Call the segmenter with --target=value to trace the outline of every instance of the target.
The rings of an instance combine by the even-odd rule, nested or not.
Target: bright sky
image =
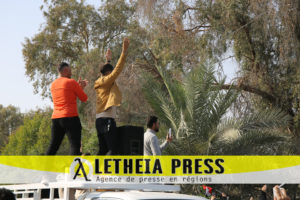
[[[19,0],[11,0],[7,1],[1,1],[0,6],[0,25],[1,29],[0,36],[0,67],[1,71],[0,76],[0,89],[1,93],[0,104],[6,106],[10,104],[21,108],[21,111],[24,112],[37,107],[43,107],[52,103],[48,100],[44,100],[38,95],[34,95],[32,85],[29,80],[25,75],[25,67],[22,52],[22,43],[25,37],[31,37],[38,32],[40,24],[43,22],[43,18],[42,13],[39,8],[42,1],[32,0],[21,1]]]
[[[18,0],[0,1],[0,25],[1,29],[0,34],[0,89],[1,94],[0,104],[7,106],[11,104],[20,108],[22,112],[26,112],[32,109],[41,108],[48,106],[52,106],[50,99],[44,99],[38,94],[34,94],[32,84],[27,76],[25,76],[25,65],[22,53],[22,44],[26,37],[32,38],[39,30],[40,25],[45,22],[40,7],[44,0],[28,0],[24,1]],[[230,80],[233,76],[235,71],[234,62],[228,60],[226,62],[224,71]],[[99,5],[101,0],[89,0],[88,2]]]

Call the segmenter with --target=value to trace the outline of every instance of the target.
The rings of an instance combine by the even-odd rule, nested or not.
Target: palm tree
[[[216,80],[215,73],[213,66],[202,65],[185,74],[181,80],[177,80],[172,77],[169,70],[156,66],[161,78],[162,79],[158,80],[149,75],[145,76],[145,82],[143,86],[145,97],[161,122],[175,131],[175,136],[176,140],[170,146],[168,154],[185,155],[214,154],[228,154],[232,155],[253,154],[274,154],[279,153],[280,148],[287,140],[287,134],[283,133],[289,122],[289,116],[277,109],[274,109],[252,114],[241,119],[237,119],[229,115],[227,111],[237,97],[238,93],[235,89],[223,90],[221,89],[226,79]]]

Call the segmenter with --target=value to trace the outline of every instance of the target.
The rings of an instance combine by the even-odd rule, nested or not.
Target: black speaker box
[[[122,126],[117,128],[118,140],[118,154],[121,155],[143,155],[144,135],[144,129],[143,127],[131,126]]]

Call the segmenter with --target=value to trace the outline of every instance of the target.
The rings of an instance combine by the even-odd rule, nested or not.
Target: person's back
[[[108,75],[103,75],[96,80],[94,86],[94,88],[96,92],[96,113],[98,114],[104,112],[108,109],[114,106],[120,106],[121,104],[122,99],[122,95],[115,81],[123,70],[125,64],[127,48],[126,50],[123,50],[116,66],[111,72],[110,70]],[[103,66],[105,67],[106,66],[110,66],[110,64],[107,64]]]
[[[54,118],[71,117],[78,116],[77,105],[77,101],[76,103],[77,96],[81,101],[85,102],[87,99],[87,95],[81,92],[80,87],[77,81],[76,80],[64,77],[60,77],[53,82],[51,86],[51,91],[54,107],[53,113],[52,116],[53,120]]]
[[[77,96],[81,101],[86,102],[88,97],[83,90],[89,81],[85,80],[81,80],[81,77],[78,82],[71,78],[72,74],[71,68],[68,63],[62,63],[59,65],[58,70],[60,77],[54,81],[51,85],[51,91],[54,107],[52,117],[51,136],[51,140],[46,155],[55,155],[66,133],[69,139],[70,149],[70,155],[80,155],[81,137],[81,132],[82,128],[80,120],[78,116],[77,103]]]
[[[94,87],[96,94],[96,123],[97,135],[99,144],[99,148],[98,155],[116,155],[117,151],[117,143],[118,139],[117,134],[117,130],[115,118],[116,118],[116,108],[121,105],[122,99],[121,91],[119,89],[117,85],[116,80],[124,68],[129,42],[128,38],[124,38],[123,43],[122,52],[120,57],[117,63],[115,68],[110,64],[111,56],[111,52],[109,49],[106,54],[106,63],[100,69],[101,76],[95,81]]]

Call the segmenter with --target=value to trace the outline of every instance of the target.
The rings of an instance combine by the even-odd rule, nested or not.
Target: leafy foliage
[[[190,155],[207,154],[276,154],[282,152],[280,148],[288,140],[287,135],[282,134],[288,125],[290,118],[282,111],[276,109],[251,114],[247,117],[240,119],[236,119],[229,116],[225,116],[226,112],[236,99],[237,95],[237,91],[230,89],[223,92],[222,87],[224,83],[224,79],[217,81],[215,77],[213,67],[209,67],[202,65],[190,72],[184,77],[182,82],[172,79],[168,71],[158,66],[158,70],[162,78],[163,82],[159,82],[149,76],[144,85],[144,93],[146,98],[162,122],[168,126],[172,127],[176,134],[176,140],[172,146],[169,153],[176,154],[186,154]]]
[[[0,149],[4,147],[7,144],[9,135],[13,134],[18,127],[22,124],[23,124],[23,115],[18,108],[11,105],[5,107],[2,105],[0,105],[0,138],[1,136],[0,145]]]
[[[2,151],[2,155],[40,155],[46,152],[47,145],[44,145],[49,143],[51,135],[51,110],[45,111],[41,111],[34,112],[27,115],[24,119],[24,124],[18,128],[16,132],[9,137],[9,142]]]
[[[233,86],[242,92],[236,104],[237,114],[242,115],[258,110],[271,109],[277,107],[290,115],[293,119],[289,126],[294,136],[298,136],[299,112],[299,69],[298,65],[300,56],[299,19],[300,21],[299,2],[295,0],[273,1],[265,0],[261,1],[235,0],[224,1],[220,0],[214,1],[187,1],[183,0],[170,3],[164,0],[158,1],[142,1],[138,4],[144,9],[151,8],[152,14],[148,21],[151,25],[154,39],[151,46],[156,57],[162,60],[159,66],[171,66],[173,73],[176,67],[184,71],[212,59],[222,69],[223,61],[233,57],[238,66],[238,73],[231,84],[224,85],[222,89],[227,89]]]
[[[23,53],[26,65],[26,74],[32,81],[36,92],[41,92],[43,97],[50,97],[49,88],[51,82],[57,77],[56,66],[62,61],[68,61],[73,67],[74,78],[85,77],[92,83],[97,78],[99,63],[103,63],[104,51],[109,46],[113,52],[113,62],[115,63],[120,53],[121,38],[126,34],[131,40],[131,47],[125,70],[118,82],[124,96],[123,104],[118,113],[119,120],[124,123],[134,123],[141,124],[148,113],[155,112],[166,127],[172,127],[176,132],[177,139],[169,149],[169,154],[286,154],[293,153],[296,148],[299,153],[298,141],[300,119],[299,88],[300,28],[300,3],[296,0],[264,0],[260,1],[238,0],[195,1],[181,0],[176,1],[154,0],[123,1],[119,0],[103,1],[99,8],[89,5],[84,1],[45,0],[44,8],[45,23],[34,37],[25,39]],[[89,100],[88,104],[80,104],[81,119],[84,123],[83,148],[92,153],[97,151],[94,126],[95,106],[95,95],[91,83],[87,89]],[[222,62],[232,57],[238,65],[239,72],[230,84],[225,84],[224,78],[217,78],[222,72]],[[17,133],[23,141],[21,132],[28,132],[29,137],[28,141],[35,141],[36,135],[23,126],[15,135],[10,137],[9,151],[14,152],[13,146],[18,144]],[[43,126],[44,132],[50,131],[45,122],[31,122],[27,120],[25,124],[32,124],[32,130],[38,130],[37,126]],[[244,185],[228,190],[235,191],[239,198],[247,198],[243,193]],[[233,102],[235,105],[237,118],[225,113]],[[148,105],[141,93],[140,81],[144,81],[144,94],[152,109]],[[294,134],[293,144],[287,143],[289,133]],[[37,150],[29,153],[45,152],[37,144]],[[209,68],[205,64],[209,61],[213,61]],[[214,71],[212,66],[219,66],[218,70]],[[37,117],[36,121],[46,120]]]
[[[24,124],[19,127],[14,134],[10,135],[8,144],[4,147],[2,151],[2,155],[44,155],[47,149],[50,142],[51,136],[51,119],[52,109],[46,109],[45,111],[41,110],[33,111],[27,113],[24,119]],[[68,149],[68,144],[66,138],[65,138],[61,145],[60,149],[57,154],[68,155],[69,150]]]
[[[124,110],[120,110],[121,114],[119,114],[121,119],[134,117],[140,118],[142,114],[136,114],[145,109],[143,98],[138,95],[140,88],[137,82],[136,70],[132,67],[132,63],[138,58],[141,58],[142,43],[148,36],[143,28],[139,27],[138,19],[134,13],[135,9],[135,3],[131,4],[121,0],[103,1],[98,9],[84,1],[61,1],[53,0],[45,2],[42,8],[46,22],[41,26],[41,30],[32,38],[26,38],[23,46],[23,54],[25,61],[26,74],[32,82],[36,93],[40,93],[44,98],[50,98],[50,93],[49,89],[52,81],[58,76],[57,67],[62,61],[70,63],[74,80],[80,77],[87,79],[90,83],[85,90],[89,97],[89,101],[84,104],[79,104],[79,110],[82,114],[82,119],[88,121],[87,125],[89,128],[94,126],[95,114],[95,106],[96,100],[93,85],[99,74],[99,67],[104,61],[105,51],[109,48],[113,51],[112,63],[116,63],[121,51],[121,45],[122,39],[125,35],[129,37],[131,41],[131,47],[124,72],[118,81],[124,94],[124,104],[129,105],[133,101],[140,106],[129,106]],[[124,87],[130,85],[130,88]]]

